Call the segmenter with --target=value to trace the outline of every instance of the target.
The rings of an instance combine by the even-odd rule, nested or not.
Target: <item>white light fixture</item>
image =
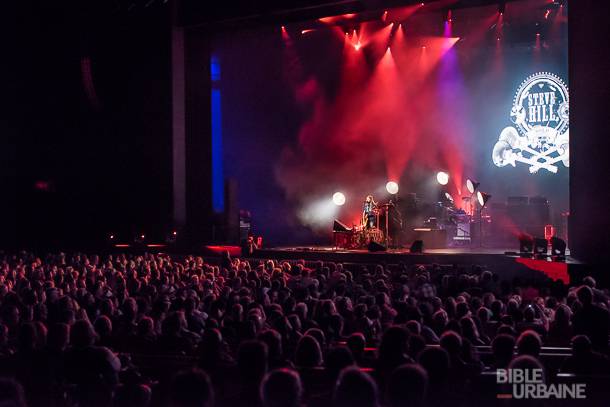
[[[344,194],[340,192],[335,192],[333,195],[332,200],[335,205],[340,206],[344,205],[346,201],[346,198]]]
[[[445,173],[447,172],[439,171],[436,176],[437,182],[441,185],[447,185],[449,181],[449,174]]]
[[[386,188],[387,192],[393,195],[397,194],[399,189],[399,187],[397,183],[393,181],[389,181],[388,183],[387,181]]]

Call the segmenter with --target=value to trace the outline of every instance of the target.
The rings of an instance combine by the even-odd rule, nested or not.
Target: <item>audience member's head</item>
[[[588,286],[584,285],[580,287],[579,287],[577,291],[577,297],[580,303],[584,306],[590,305],[592,303],[593,299],[593,292],[591,288]]]
[[[268,353],[266,343],[256,340],[249,340],[241,343],[239,346],[237,354],[237,362],[239,371],[243,379],[250,383],[254,383],[258,384],[266,372],[268,367],[267,362]]]
[[[526,330],[521,334],[517,340],[517,353],[520,355],[528,355],[538,358],[542,344],[539,334],[532,330]]]
[[[299,375],[294,371],[287,369],[277,369],[268,373],[261,382],[260,391],[260,396],[263,407],[299,407],[301,403],[301,399],[303,391],[301,381]]]
[[[426,369],[431,385],[438,385],[443,384],[448,374],[450,366],[450,360],[447,351],[441,348],[431,348],[433,347],[424,349],[419,355],[418,361],[421,366]]]
[[[508,365],[508,369],[519,369],[525,371],[532,372],[532,370],[537,369],[542,370],[542,382],[546,381],[546,375],[544,367],[540,361],[536,357],[529,355],[519,355],[511,361],[512,362]]]
[[[499,334],[493,339],[492,344],[492,352],[494,359],[496,367],[501,368],[505,368],[509,364],[512,359],[514,354],[515,340],[513,336],[505,334]]]
[[[379,346],[379,359],[382,364],[386,365],[400,364],[406,356],[407,342],[409,335],[406,329],[399,326],[390,326],[382,336],[381,344]]]
[[[295,362],[298,367],[315,367],[320,366],[323,362],[322,352],[318,341],[312,336],[304,335],[299,341],[296,349],[295,358]]]
[[[362,333],[357,332],[351,334],[347,339],[347,345],[355,359],[360,362],[364,355],[366,344],[366,339]]]
[[[356,367],[346,367],[340,374],[336,384],[333,396],[333,407],[378,407],[378,392],[376,383],[368,374],[361,371]]]
[[[24,392],[22,386],[16,381],[12,379],[4,378],[0,378],[0,405],[8,407],[26,407],[27,404],[25,398]]]
[[[50,349],[57,351],[64,351],[68,346],[70,339],[70,327],[66,324],[60,323],[51,324],[49,328],[47,344]]]
[[[417,364],[406,364],[396,368],[392,373],[387,384],[387,391],[386,396],[390,407],[415,406],[420,406],[424,405],[428,384],[428,375],[425,369]]]
[[[446,350],[450,357],[458,357],[462,350],[462,339],[456,332],[452,331],[446,331],[441,335],[440,342],[441,347]]]
[[[84,348],[90,346],[92,346],[97,338],[95,331],[92,326],[88,321],[84,320],[80,320],[75,322],[71,329],[71,344],[76,348]]]
[[[282,339],[281,334],[275,330],[271,329],[267,329],[258,334],[258,339],[266,344],[270,361],[277,361],[283,357]]]
[[[212,407],[214,404],[214,392],[209,377],[203,370],[196,369],[182,371],[175,375],[170,390],[170,404],[174,407]]]
[[[571,342],[572,348],[572,352],[575,357],[582,357],[591,352],[592,350],[592,344],[589,338],[585,335],[577,335],[572,338]]]
[[[330,378],[336,379],[341,371],[346,367],[354,365],[355,363],[353,356],[350,350],[346,347],[335,347],[329,351],[326,360],[326,369],[328,370]]]

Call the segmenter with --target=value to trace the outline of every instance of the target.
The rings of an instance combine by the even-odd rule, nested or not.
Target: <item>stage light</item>
[[[387,192],[393,195],[398,193],[399,187],[397,183],[393,181],[389,181],[386,185],[386,188]]]
[[[447,200],[448,201],[452,203],[452,204],[454,203],[454,199],[453,198],[449,192],[445,192],[444,195]]]
[[[491,197],[491,195],[484,192],[478,191],[477,192],[477,200],[481,207],[484,207]]]
[[[467,189],[469,192],[469,193],[473,194],[481,183],[474,181],[471,179],[467,179],[466,183]]]
[[[116,237],[112,234],[110,234],[109,238],[110,240],[114,240],[114,237]]]
[[[344,194],[340,192],[335,192],[333,195],[332,200],[335,205],[340,206],[344,205],[346,201],[346,198]]]
[[[361,47],[361,43],[359,41],[358,43],[354,45],[354,49],[357,51],[359,51]]]
[[[449,181],[449,174],[448,174],[445,172],[441,171],[437,173],[436,178],[438,183],[442,185],[447,185]]]

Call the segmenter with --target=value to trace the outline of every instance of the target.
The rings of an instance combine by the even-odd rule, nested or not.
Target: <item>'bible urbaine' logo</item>
[[[565,167],[569,167],[569,96],[567,86],[558,76],[544,71],[530,76],[521,84],[516,94],[510,113],[510,118],[514,125],[503,129],[493,149],[492,158],[495,165],[499,167],[503,167],[509,164],[515,167],[517,162],[528,164],[530,173],[537,173],[541,168],[556,174],[558,170],[557,163],[561,161]]]

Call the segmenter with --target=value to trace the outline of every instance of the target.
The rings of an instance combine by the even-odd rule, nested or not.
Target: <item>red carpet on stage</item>
[[[570,284],[570,278],[568,272],[568,265],[564,262],[550,262],[545,260],[541,260],[526,258],[516,258],[517,262],[524,265],[529,268],[534,270],[541,271],[550,278],[554,280],[562,280],[566,284]]]

